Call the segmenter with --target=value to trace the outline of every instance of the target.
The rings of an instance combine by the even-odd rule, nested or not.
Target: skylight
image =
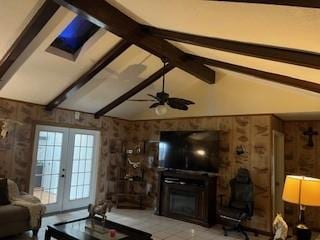
[[[75,57],[83,46],[99,29],[99,27],[93,23],[80,16],[76,16],[70,23],[59,35],[51,44],[48,50],[52,53],[59,55],[61,55],[54,51],[54,49],[57,49],[66,53]]]

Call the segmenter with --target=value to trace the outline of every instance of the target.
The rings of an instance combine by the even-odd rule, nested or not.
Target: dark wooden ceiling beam
[[[275,5],[292,6],[296,7],[315,8],[320,8],[320,1],[318,0],[210,0],[213,1],[234,2],[239,3],[249,3],[262,4]]]
[[[164,71],[165,74],[172,70],[175,67],[171,64],[167,64],[164,69],[160,69],[147,78],[147,79],[140,83],[129,91],[119,97],[103,108],[97,112],[95,113],[95,117],[98,118],[104,115],[124,102],[153,83],[161,77]]]
[[[316,53],[293,49],[284,48],[273,46],[269,46],[251,43],[248,43],[230,40],[216,38],[196,35],[168,30],[155,28],[154,27],[144,26],[144,28],[154,36],[166,39],[190,44],[213,49],[249,56],[253,57],[266,59],[274,61],[287,63],[311,68],[320,69],[320,54]]]
[[[175,66],[180,68],[185,71],[208,83],[214,83],[215,79],[215,74],[213,70],[193,60],[186,59],[186,53],[176,47],[167,41],[158,37],[153,36],[149,33],[144,31],[143,26],[120,11],[104,0],[54,0],[58,3],[81,15],[90,19],[94,18],[97,22],[105,24],[105,28],[109,31],[127,40],[141,48],[161,58],[167,58],[169,62]]]
[[[108,65],[115,59],[131,46],[131,45],[132,44],[125,40],[122,40],[118,43],[108,52],[94,65],[77,80],[74,82],[61,93],[46,106],[46,110],[50,111],[52,110],[59,105],[68,98],[69,98],[75,94],[77,90],[78,90],[83,86],[89,82],[92,78]]]
[[[0,82],[3,77],[12,65],[27,47],[31,42],[43,28],[60,7],[58,4],[50,0],[46,0],[40,8],[15,41],[0,61]],[[4,32],[1,34],[5,34],[5,30]]]
[[[204,64],[219,68],[224,69],[243,74],[245,74],[266,80],[298,88],[318,93],[320,93],[320,84],[291,77],[274,73],[272,73],[255,69],[242,66],[224,62],[211,59],[193,55],[190,55],[190,57],[199,61],[203,63]]]

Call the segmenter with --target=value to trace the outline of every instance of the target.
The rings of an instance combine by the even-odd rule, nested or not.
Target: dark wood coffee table
[[[45,240],[50,240],[52,237],[59,240],[121,240],[152,240],[152,235],[148,233],[126,226],[108,220],[104,222],[101,221],[101,218],[94,218],[95,226],[99,228],[99,231],[93,231],[87,228],[86,227],[89,219],[88,217],[65,222],[59,223],[52,225],[47,226],[45,236]],[[100,229],[108,231],[109,229],[113,229],[117,232],[115,238],[110,238],[108,233],[101,233]]]

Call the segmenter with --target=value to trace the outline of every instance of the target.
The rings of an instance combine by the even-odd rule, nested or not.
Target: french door
[[[96,178],[97,160],[99,145],[99,137],[100,135],[98,131],[68,128],[64,128],[49,126],[39,125],[36,127],[35,138],[33,160],[32,174],[30,186],[30,190],[34,196],[38,197],[47,207],[47,212],[52,212],[65,210],[87,206],[90,203],[94,201],[96,185]]]

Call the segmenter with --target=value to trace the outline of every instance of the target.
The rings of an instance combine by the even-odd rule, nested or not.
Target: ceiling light
[[[155,111],[158,116],[165,115],[166,114],[168,110],[166,106],[164,105],[158,105],[155,109]]]
[[[201,156],[205,156],[206,154],[205,150],[201,149],[198,149],[197,151],[196,149],[196,153]]]

